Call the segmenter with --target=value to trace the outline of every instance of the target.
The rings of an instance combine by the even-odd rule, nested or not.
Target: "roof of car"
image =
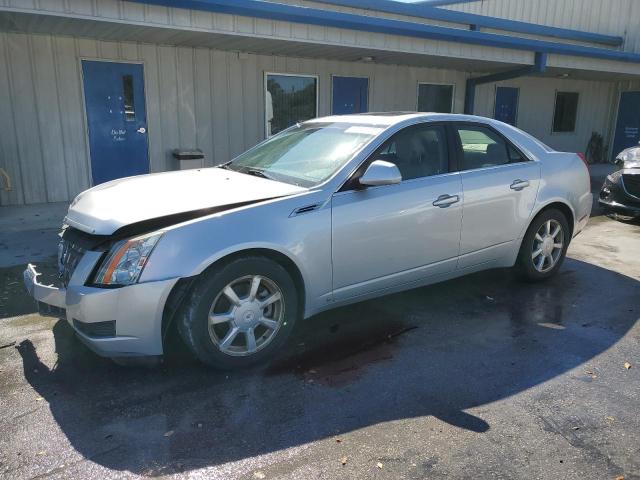
[[[307,123],[350,123],[364,125],[369,125],[390,126],[410,119],[419,118],[428,118],[434,120],[463,121],[473,121],[486,123],[490,123],[490,119],[483,117],[470,115],[454,114],[448,114],[425,112],[370,112],[362,114],[338,115],[316,118],[308,121]]]

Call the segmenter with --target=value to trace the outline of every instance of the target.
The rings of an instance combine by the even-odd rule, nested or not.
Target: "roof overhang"
[[[376,63],[451,69],[467,72],[497,72],[534,64],[534,54],[539,51],[550,51],[547,76],[570,74],[573,78],[594,78],[606,80],[637,78],[640,74],[640,55],[604,49],[597,49],[576,45],[567,45],[439,26],[414,23],[360,15],[346,14],[253,0],[185,0],[180,2],[180,7],[204,8],[215,15],[271,22],[273,32],[278,26],[313,25],[331,32],[323,38],[279,37],[267,29],[250,31],[186,25],[152,23],[142,20],[100,17],[95,15],[0,7],[0,30],[94,38],[109,41],[127,41],[182,46],[206,47],[260,54],[332,59],[346,61],[359,61],[372,56]],[[354,29],[371,33],[372,41],[368,44],[358,41],[348,44],[339,39]],[[144,8],[159,8],[158,4],[176,4],[168,0],[138,0],[130,3],[150,5]],[[167,7],[171,11],[188,11],[181,8]],[[473,48],[460,48],[461,44],[473,45]]]

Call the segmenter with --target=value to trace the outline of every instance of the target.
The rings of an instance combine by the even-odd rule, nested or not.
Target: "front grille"
[[[640,198],[640,173],[636,174],[623,174],[622,177],[624,186],[627,192],[632,195],[636,197]]]
[[[116,337],[116,320],[90,323],[81,322],[76,319],[73,319],[73,325],[78,331],[89,337],[99,338],[112,337]]]
[[[86,251],[76,244],[63,239],[60,243],[58,261],[58,275],[65,287],[67,287],[72,276],[77,266]]]

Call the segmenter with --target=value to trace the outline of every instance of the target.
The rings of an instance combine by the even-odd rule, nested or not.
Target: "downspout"
[[[466,82],[464,109],[464,114],[473,114],[475,98],[475,87],[482,84],[491,83],[531,75],[543,73],[546,69],[547,53],[541,52],[536,52],[534,65],[480,77],[469,78]]]

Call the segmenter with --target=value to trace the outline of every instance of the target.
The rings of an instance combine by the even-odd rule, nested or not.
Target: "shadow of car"
[[[487,432],[493,425],[466,410],[505,398],[562,375],[610,348],[633,326],[639,314],[626,306],[637,304],[638,280],[586,263],[568,258],[560,275],[545,283],[532,285],[515,282],[506,270],[491,271],[338,309],[301,322],[280,358],[269,366],[231,373],[213,372],[173,347],[163,368],[152,370],[121,368],[92,354],[75,339],[71,329],[62,320],[53,327],[58,361],[52,369],[42,363],[33,345],[27,340],[17,347],[22,358],[26,380],[48,402],[55,422],[82,456],[110,469],[149,475],[158,475],[223,464],[286,449],[380,423],[430,415],[463,429],[480,433]]]

